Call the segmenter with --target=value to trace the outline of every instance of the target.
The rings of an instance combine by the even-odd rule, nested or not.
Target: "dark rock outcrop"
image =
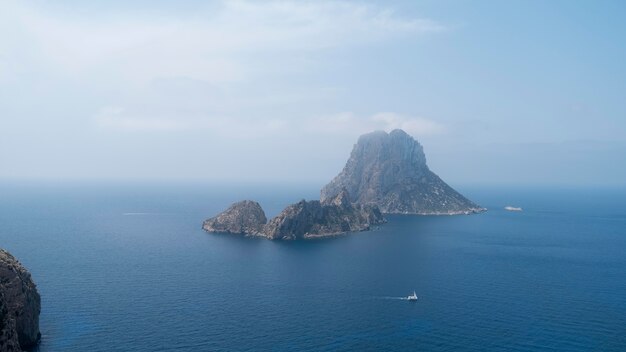
[[[38,343],[40,338],[39,325],[40,303],[40,297],[29,272],[7,251],[0,249],[0,351],[16,351],[29,349]]]
[[[232,205],[226,210],[215,217],[209,219],[204,222],[203,227],[207,232],[217,232],[237,234],[243,234],[253,236],[263,236],[263,228],[267,222],[266,215],[258,202],[247,200],[243,200]]]
[[[303,200],[286,208],[265,226],[265,235],[271,239],[308,239],[338,235],[343,233],[369,230],[372,225],[384,223],[385,220],[377,206],[370,204],[351,204],[347,193],[344,189],[335,198],[323,203],[317,200],[309,201]]]
[[[260,206],[257,202],[245,201],[234,204],[221,214],[204,222],[203,228],[209,232],[216,232],[240,234],[251,236],[261,236],[272,240],[277,239],[286,240],[319,238],[354,232],[369,230],[371,226],[385,222],[385,220],[377,206],[372,204],[352,204],[346,190],[326,202],[304,200],[286,207],[281,213],[266,224],[265,216]]]
[[[350,157],[341,173],[321,190],[321,201],[325,202],[337,196],[343,189],[347,190],[355,202],[363,204],[375,203],[383,213],[392,213],[434,215],[470,214],[486,210],[472,202],[450,187],[428,168],[422,146],[402,130],[395,130],[389,133],[378,131],[361,136],[352,151]]]

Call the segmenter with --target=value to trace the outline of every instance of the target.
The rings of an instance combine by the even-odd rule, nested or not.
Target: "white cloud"
[[[134,117],[126,115],[124,108],[116,107],[104,107],[95,117],[95,121],[98,126],[107,129],[117,130],[129,132],[135,132],[158,131],[169,132],[174,131],[187,130],[192,127],[189,121],[185,121],[168,118],[156,118]]]
[[[444,128],[440,123],[428,119],[417,117],[412,117],[394,113],[392,112],[383,112],[374,115],[370,118],[372,123],[380,125],[384,130],[402,129],[410,134],[421,135],[437,134],[443,132]]]
[[[387,8],[354,2],[332,1],[219,1],[217,5],[193,14],[186,13],[134,16],[91,15],[82,17],[74,15],[57,7],[47,8],[27,2],[7,0],[0,10],[0,29],[8,29],[0,33],[0,68],[11,67],[15,77],[20,77],[20,67],[40,77],[51,77],[59,82],[46,81],[52,88],[69,81],[102,100],[109,98],[104,104],[124,107],[124,112],[99,111],[97,119],[99,125],[124,130],[188,130],[199,126],[213,126],[217,118],[205,116],[240,116],[236,118],[218,118],[225,121],[243,121],[250,125],[248,118],[268,118],[268,116],[242,116],[241,109],[266,108],[334,98],[343,89],[326,80],[319,86],[295,84],[299,74],[308,75],[329,62],[319,59],[318,54],[332,48],[362,45],[404,35],[421,35],[446,30],[445,26],[431,19],[402,16]],[[385,126],[402,122],[397,120],[369,124]]]
[[[278,1],[260,2],[240,1],[220,1],[220,6],[185,17],[178,15],[135,18],[90,17],[82,18],[52,11],[44,11],[21,2],[10,1],[4,7],[4,16],[0,15],[0,21],[10,19],[28,39],[42,60],[67,74],[81,75],[99,73],[92,70],[102,70],[121,75],[127,79],[148,80],[158,77],[183,76],[215,82],[243,80],[258,68],[259,58],[249,59],[255,53],[273,53],[275,61],[282,61],[294,51],[304,52],[379,40],[401,34],[423,34],[445,30],[443,25],[430,19],[401,17],[388,9],[349,2],[321,1],[312,2],[290,1]]]
[[[330,115],[309,117],[297,119],[254,119],[250,118],[202,116],[191,117],[179,116],[138,116],[127,112],[124,108],[114,107],[105,107],[95,117],[96,124],[101,128],[108,130],[116,130],[128,132],[150,132],[203,131],[209,131],[215,135],[229,138],[236,136],[247,138],[253,138],[257,136],[278,136],[288,134],[315,136],[341,135],[353,137],[376,130],[390,131],[394,129],[402,129],[414,136],[422,136],[442,133],[446,130],[443,125],[435,121],[423,118],[404,115],[391,112],[383,112],[367,116],[358,116],[350,112],[344,112]]]
[[[336,114],[318,117],[306,120],[304,125],[307,130],[325,134],[340,134],[344,135],[355,136],[376,130],[390,131],[394,129],[403,129],[408,133],[415,136],[422,136],[442,133],[446,130],[443,125],[435,121],[425,118],[405,115],[392,112],[381,112],[368,116],[358,116],[350,112],[344,112]]]
[[[106,131],[117,131],[129,133],[137,133],[154,132],[171,133],[195,131],[206,133],[226,139],[237,138],[251,138],[261,135],[266,136],[278,132],[283,133],[293,127],[289,120],[275,119],[263,119],[243,118],[224,116],[188,116],[182,115],[176,116],[172,113],[163,113],[155,115],[146,115],[119,107],[104,107],[94,117],[94,121],[97,127]]]
[[[223,1],[211,10],[194,14],[127,18],[97,17],[80,18],[38,9],[15,2],[11,3],[14,14],[49,68],[106,91],[116,91],[114,98],[105,103],[115,107],[105,107],[96,113],[94,121],[101,129],[130,132],[176,132],[207,130],[246,136],[299,130],[303,133],[355,135],[377,129],[402,128],[415,134],[436,133],[441,129],[437,123],[424,119],[385,112],[370,116],[358,116],[348,113],[311,117],[304,111],[295,114],[274,114],[271,108],[335,98],[344,87],[294,85],[293,78],[298,71],[310,74],[318,64],[314,54],[338,47],[361,45],[403,35],[420,35],[446,30],[443,25],[430,19],[401,16],[389,9],[352,2],[324,1],[307,2],[299,1]],[[255,108],[266,109],[260,114]]]
[[[384,51],[389,57],[395,48],[400,53],[414,38],[447,30],[440,22],[395,12],[385,4],[369,5],[352,1],[218,1],[203,10],[193,11],[130,13],[129,7],[122,3],[106,5],[107,14],[93,11],[91,5],[77,4],[81,9],[70,8],[60,3],[0,0],[0,84],[15,94],[0,97],[0,109],[15,117],[11,119],[13,128],[0,130],[0,143],[25,142],[25,136],[54,136],[50,143],[43,142],[25,145],[29,158],[13,157],[16,168],[35,173],[30,160],[48,159],[60,174],[203,175],[210,177],[219,172],[196,161],[210,154],[216,163],[230,165],[220,169],[227,178],[243,174],[243,165],[260,165],[259,168],[280,176],[295,172],[305,174],[325,173],[305,157],[332,160],[360,134],[378,129],[406,128],[409,133],[438,133],[438,124],[420,118],[390,113],[364,114],[330,112],[356,109],[357,103],[361,112],[376,108],[355,99],[355,96],[374,96],[374,92],[355,92],[355,77],[371,71],[374,76],[385,65],[370,59]],[[39,148],[41,143],[55,147]]]

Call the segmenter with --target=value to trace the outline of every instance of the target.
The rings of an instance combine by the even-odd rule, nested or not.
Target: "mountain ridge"
[[[262,208],[257,202],[246,200],[235,203],[223,212],[212,218],[206,220],[203,224],[203,229],[208,232],[238,234],[246,236],[262,237],[274,240],[278,239],[283,240],[309,239],[335,236],[350,232],[357,232],[370,230],[372,226],[386,222],[377,206],[370,204],[353,204],[347,192],[343,189],[339,194],[325,202],[314,200],[309,201],[303,200],[287,206],[281,213],[268,221]]]

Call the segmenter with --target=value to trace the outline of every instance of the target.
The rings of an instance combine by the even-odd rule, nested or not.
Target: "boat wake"
[[[377,298],[375,299],[390,300],[408,300],[408,298],[406,297],[401,297],[383,296],[379,296],[374,298]]]
[[[374,297],[378,299],[391,300],[398,300],[413,301],[417,301],[418,299],[415,290],[412,295],[406,296],[396,297],[398,296],[380,296]]]

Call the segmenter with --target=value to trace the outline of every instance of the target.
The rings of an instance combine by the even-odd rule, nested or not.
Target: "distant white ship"
[[[520,212],[524,210],[520,207],[506,206],[503,208],[508,211],[513,211]]]
[[[417,301],[418,298],[415,291],[414,291],[412,295],[407,296],[407,300],[410,301]]]

